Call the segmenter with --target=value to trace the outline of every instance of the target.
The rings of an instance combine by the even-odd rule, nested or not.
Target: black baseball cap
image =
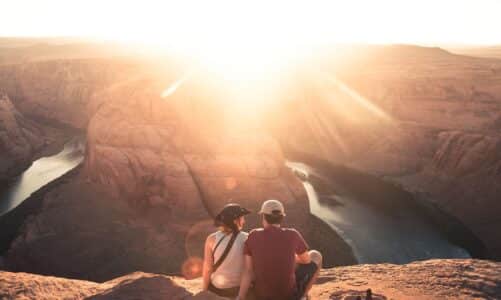
[[[231,226],[234,220],[240,217],[251,213],[250,211],[245,208],[242,207],[238,204],[234,203],[230,203],[226,205],[225,205],[221,211],[215,218],[215,223],[214,221],[215,226],[219,226],[224,225]]]

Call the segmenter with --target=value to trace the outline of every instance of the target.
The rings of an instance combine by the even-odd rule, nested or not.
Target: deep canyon
[[[144,59],[119,57],[55,59],[0,65],[0,181],[7,182],[22,173],[37,159],[60,152],[70,136],[85,133],[85,154],[82,165],[0,218],[0,224],[16,224],[1,234],[2,269],[103,282],[138,270],[174,275],[195,276],[205,236],[212,230],[210,218],[227,202],[238,202],[256,212],[264,199],[275,198],[283,201],[288,210],[288,223],[301,231],[310,245],[324,252],[326,266],[353,265],[360,259],[346,238],[310,212],[310,202],[300,176],[286,166],[286,160],[309,159],[349,170],[353,180],[341,179],[340,186],[349,185],[352,190],[372,190],[361,197],[368,206],[381,202],[364,176],[370,176],[409,196],[411,214],[420,215],[426,207],[438,212],[449,221],[434,223],[435,228],[450,226],[445,232],[456,232],[450,242],[467,251],[444,257],[463,257],[463,253],[479,258],[501,260],[501,241],[499,237],[501,202],[501,60],[457,55],[441,49],[410,46],[375,46],[360,50],[347,48],[351,59],[343,58],[343,52],[324,55],[286,72],[281,80],[283,89],[273,94],[274,99],[258,117],[247,115],[252,105],[231,102],[233,94],[224,88],[225,80],[205,70],[187,75],[182,65],[154,64]],[[392,218],[392,203],[379,209]],[[258,216],[251,216],[248,223],[251,228],[259,224]]]

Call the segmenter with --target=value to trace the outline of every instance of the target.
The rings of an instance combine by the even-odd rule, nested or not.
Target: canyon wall
[[[125,81],[132,76],[139,74],[137,61],[127,62],[117,60],[91,59],[79,60],[56,60],[31,63],[0,65],[0,88],[1,98],[0,117],[2,121],[0,125],[1,138],[0,167],[0,182],[18,175],[30,165],[32,161],[41,156],[54,153],[59,150],[74,129],[86,129],[89,120],[99,106],[99,102],[93,100],[92,95],[105,88]]]
[[[296,104],[290,104],[289,112],[274,129],[286,152],[301,152],[377,175],[401,185],[421,199],[434,202],[446,212],[456,217],[476,234],[488,248],[490,257],[501,258],[501,242],[496,236],[501,223],[500,213],[501,176],[501,60],[481,59],[455,55],[439,49],[404,46],[395,46],[364,53],[333,64],[326,64],[317,72],[308,71],[296,88]],[[292,130],[298,134],[293,135],[287,134]]]
[[[85,129],[90,118],[100,104],[92,100],[92,95],[114,84],[120,83],[140,74],[138,64],[133,62],[107,59],[82,59],[80,60],[54,60],[30,63],[6,65],[0,66],[0,88],[6,92],[18,110],[26,116],[42,120],[55,122],[81,129]]]
[[[272,198],[281,200],[287,208],[287,222],[300,230],[312,246],[324,251],[328,265],[353,263],[354,259],[347,245],[324,224],[310,215],[308,201],[302,184],[285,165],[280,146],[272,136],[256,124],[228,123],[227,112],[221,102],[224,93],[202,80],[195,79],[162,98],[174,81],[151,73],[147,75],[131,72],[129,79],[93,92],[81,106],[78,99],[67,98],[68,109],[81,110],[78,116],[62,120],[76,127],[83,126],[88,118],[86,155],[82,172],[67,182],[53,189],[44,196],[42,208],[27,219],[21,231],[6,253],[5,264],[9,270],[22,271],[102,281],[139,269],[150,272],[183,274],[188,277],[199,274],[204,239],[213,230],[212,218],[226,203],[238,202],[256,213],[263,200]],[[260,225],[260,220],[255,213],[248,217],[249,229]],[[57,115],[46,116],[58,120]]]
[[[272,137],[263,130],[252,128],[236,129],[236,124],[229,124],[224,121],[224,115],[216,100],[212,101],[211,91],[205,91],[206,97],[196,98],[197,86],[182,86],[175,94],[167,98],[161,98],[161,92],[169,85],[150,83],[141,80],[119,89],[114,89],[107,95],[108,99],[92,118],[88,130],[88,152],[85,164],[85,171],[92,180],[111,187],[116,195],[138,204],[170,207],[174,216],[195,218],[208,212],[214,216],[228,201],[238,202],[256,212],[262,201],[271,198],[281,199],[291,212],[302,212],[308,208],[307,199],[301,184],[284,165],[284,159],[280,147]]]
[[[24,117],[16,108],[13,104],[8,95],[0,90],[0,182],[6,181],[12,177],[17,175],[25,168],[48,146],[57,142],[62,136],[62,132],[56,129],[36,123]]]
[[[82,172],[77,177],[45,194],[41,211],[26,220],[22,230],[5,255],[5,263],[8,269],[103,281],[138,269],[162,273],[181,273],[191,266],[198,273],[203,239],[212,230],[211,217],[227,202],[238,202],[256,212],[264,199],[275,198],[284,202],[288,211],[287,222],[300,229],[312,246],[323,251],[329,265],[355,263],[344,241],[309,215],[309,207],[302,184],[284,165],[285,157],[292,158],[295,152],[305,152],[379,176],[397,183],[428,201],[432,201],[467,225],[489,247],[489,256],[499,258],[501,246],[496,238],[499,225],[500,163],[499,138],[501,67],[499,61],[455,56],[439,49],[412,49],[412,53],[376,52],[341,66],[325,63],[321,67],[302,70],[285,95],[288,101],[280,102],[267,127],[259,122],[247,122],[228,107],[228,95],[209,79],[193,77],[179,85],[179,72],[172,70],[160,74],[135,63],[99,60],[53,61],[0,67],[0,88],[6,90],[18,112],[34,120],[48,120],[87,130],[87,152]],[[253,215],[249,217],[249,228],[259,225],[258,217]]]

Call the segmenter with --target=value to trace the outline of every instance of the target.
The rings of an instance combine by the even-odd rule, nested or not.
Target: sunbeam
[[[180,78],[175,81],[167,88],[162,92],[161,96],[162,98],[166,98],[170,96],[175,93],[180,86],[188,79],[189,75],[189,73],[187,73]]]
[[[392,122],[392,117],[383,110],[373,103],[368,99],[364,97],[334,76],[328,76],[327,78],[330,82],[334,84],[340,91],[348,96],[358,104],[378,117],[386,121]]]

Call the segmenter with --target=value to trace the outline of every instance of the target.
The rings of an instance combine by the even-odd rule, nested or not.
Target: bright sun
[[[301,14],[301,6],[288,4],[286,13],[284,13],[284,4],[279,2],[244,5],[237,1],[217,1],[217,5],[201,2],[189,8],[190,12],[180,18],[170,15],[175,20],[170,20],[169,25],[175,23],[177,27],[166,35],[164,27],[152,27],[146,22],[144,30],[138,28],[135,34],[128,33],[119,39],[126,41],[134,41],[168,50],[198,63],[204,68],[221,74],[229,80],[243,80],[258,81],[273,78],[281,69],[292,61],[296,61],[309,53],[307,49],[312,45],[317,25],[312,18]],[[180,3],[176,3],[176,10],[184,11],[188,9]],[[170,10],[167,3],[164,10]]]
[[[430,0],[412,1],[390,0],[361,0],[339,1],[317,0],[268,1],[220,0],[108,0],[67,1],[63,0],[20,0],[9,2],[2,6],[3,15],[0,21],[0,35],[15,36],[80,36],[139,43],[157,48],[162,47],[200,61],[208,67],[223,72],[231,78],[271,74],[283,64],[308,54],[310,48],[335,43],[404,43],[432,45],[454,43],[494,44],[499,42],[500,19],[497,14],[501,9],[501,2],[494,0]]]
[[[0,25],[0,35],[19,36],[82,36],[138,44],[150,49],[164,50],[194,62],[198,69],[229,81],[237,96],[231,101],[255,103],[261,99],[270,99],[274,97],[266,88],[280,86],[269,83],[292,64],[312,55],[312,50],[339,43],[404,43],[433,45],[452,43],[471,43],[482,44],[499,42],[498,28],[501,21],[497,15],[501,8],[501,1],[491,0],[423,0],[419,1],[377,0],[324,1],[320,0],[274,1],[212,0],[208,1],[186,0],[124,0],[106,1],[98,0],[76,1],[54,0],[41,1],[33,0],[18,0],[3,4]],[[190,78],[191,69],[185,74],[175,80],[162,94],[167,98]]]

